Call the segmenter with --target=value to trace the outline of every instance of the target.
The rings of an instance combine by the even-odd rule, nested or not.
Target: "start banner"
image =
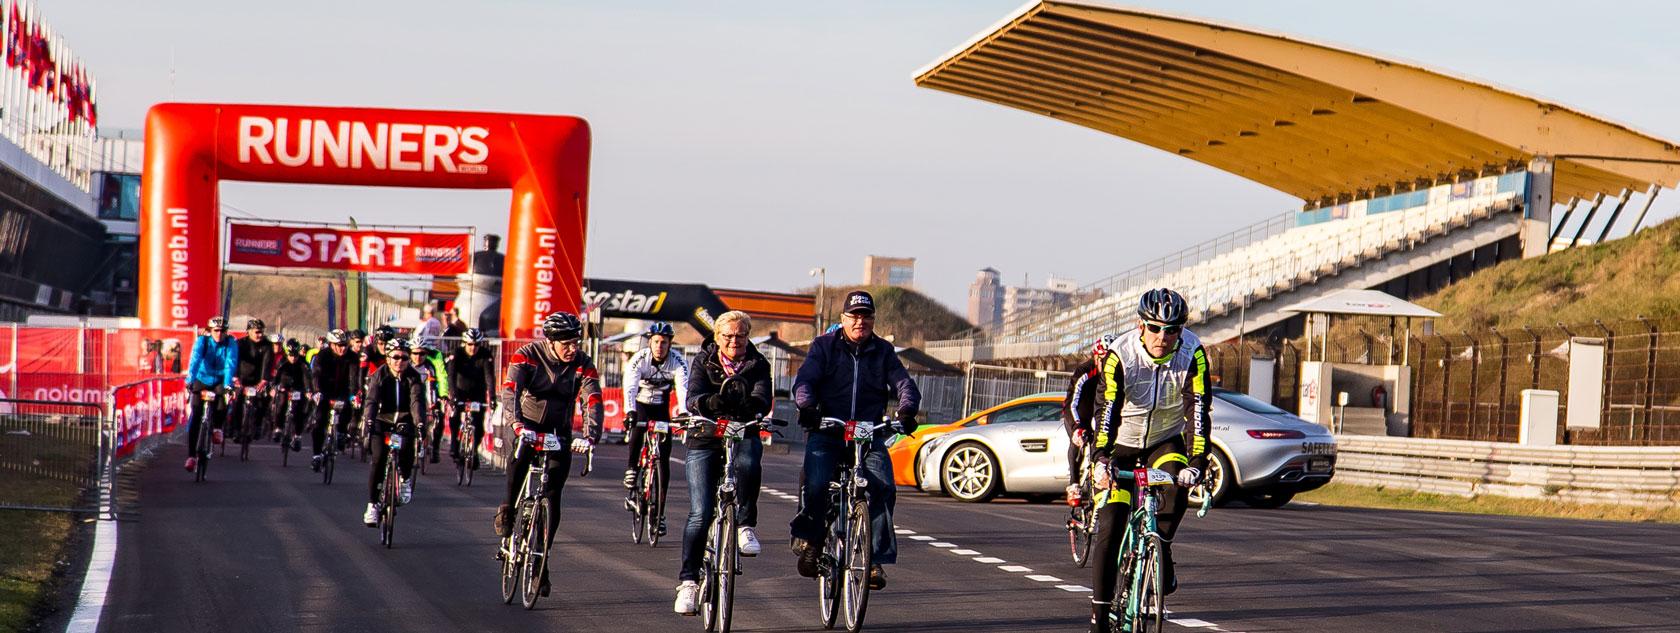
[[[436,275],[459,275],[470,272],[471,233],[428,233],[396,231],[343,229],[331,227],[281,226],[232,222],[229,229],[227,263],[283,268],[331,269],[373,273],[394,273]]]
[[[111,409],[115,430],[115,458],[127,458],[146,438],[170,433],[179,424],[185,423],[190,408],[184,378],[169,377],[149,379],[112,388],[110,397]]]

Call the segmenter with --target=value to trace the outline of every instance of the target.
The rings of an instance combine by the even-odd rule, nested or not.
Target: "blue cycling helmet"
[[[670,323],[662,321],[657,321],[650,324],[642,335],[643,338],[650,338],[653,336],[664,336],[668,338],[674,338],[674,329]]]

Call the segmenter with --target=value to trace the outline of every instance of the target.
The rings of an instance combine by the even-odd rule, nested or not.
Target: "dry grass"
[[[22,631],[33,622],[36,611],[50,591],[54,573],[69,553],[66,549],[73,524],[80,517],[68,513],[14,510],[0,510],[0,556],[0,631]],[[4,478],[4,485],[21,487],[8,489],[7,497],[21,503],[54,506],[70,506],[80,493],[75,486],[66,482],[42,478],[9,476]]]
[[[1467,498],[1382,488],[1333,483],[1320,489],[1297,496],[1298,500],[1336,506],[1517,516],[1640,522],[1680,523],[1680,508],[1650,509],[1624,506],[1577,504],[1557,501],[1486,496]]]

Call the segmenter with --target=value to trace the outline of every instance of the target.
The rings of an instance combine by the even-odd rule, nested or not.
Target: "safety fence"
[[[1469,497],[1483,494],[1510,497],[1661,508],[1680,506],[1680,447],[1576,446],[1531,447],[1499,442],[1339,435],[1336,482]]]

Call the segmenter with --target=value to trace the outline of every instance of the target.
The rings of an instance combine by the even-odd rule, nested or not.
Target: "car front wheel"
[[[948,495],[962,501],[974,503],[989,501],[998,494],[1001,480],[997,460],[993,454],[982,445],[971,442],[952,447],[945,456],[941,464],[942,487]]]
[[[1229,458],[1220,450],[1216,448],[1210,451],[1205,476],[1206,485],[1192,488],[1189,493],[1189,501],[1193,507],[1199,507],[1203,502],[1205,495],[1211,494],[1214,506],[1222,506],[1232,498],[1231,492],[1234,488],[1234,471],[1231,467]]]

